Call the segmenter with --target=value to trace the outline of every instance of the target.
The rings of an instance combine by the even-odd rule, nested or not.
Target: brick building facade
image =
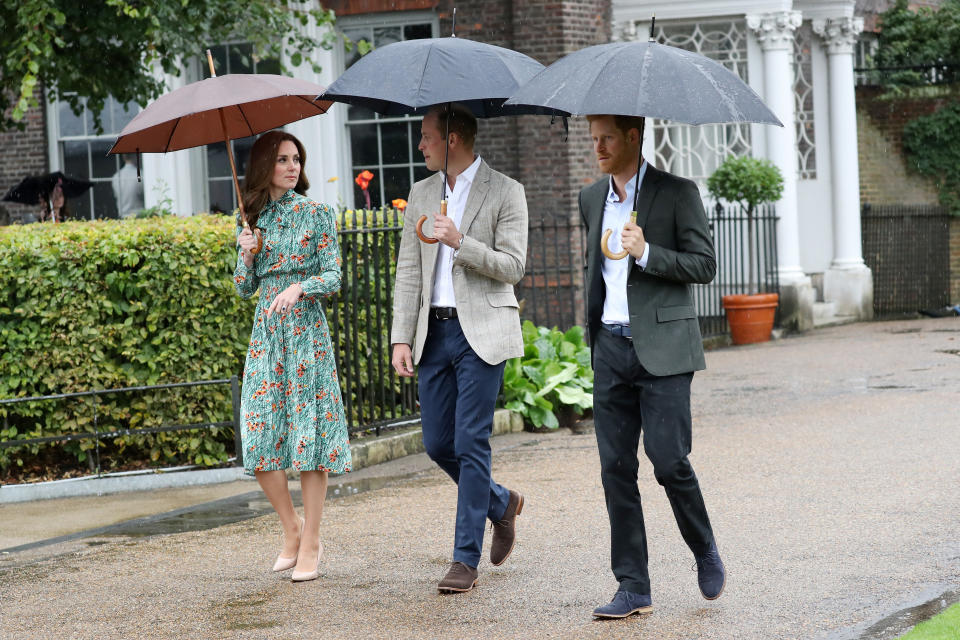
[[[0,192],[5,192],[27,175],[46,173],[49,169],[47,137],[44,98],[42,90],[38,89],[39,106],[28,111],[24,120],[25,128],[5,131],[0,131]],[[0,201],[0,225],[20,221],[25,216],[31,214],[36,215],[39,207]]]

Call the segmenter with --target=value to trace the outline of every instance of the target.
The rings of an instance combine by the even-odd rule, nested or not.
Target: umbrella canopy
[[[519,89],[506,103],[506,107],[536,106],[556,109],[578,115],[604,114],[652,117],[690,124],[749,122],[783,126],[779,119],[763,103],[758,95],[735,74],[719,63],[696,53],[650,41],[646,42],[622,42],[591,46],[561,58]]]
[[[146,152],[165,152],[179,150],[226,140],[252,136],[304,118],[324,113],[332,103],[328,101],[314,101],[315,97],[325,89],[320,85],[302,80],[274,74],[228,74],[195,82],[161,96],[131,120],[108,153]],[[221,125],[221,111],[226,130]]]
[[[384,115],[403,115],[424,113],[430,106],[453,102],[464,104],[478,117],[531,114],[569,115],[565,111],[534,105],[504,107],[503,102],[523,84],[538,74],[545,66],[528,56],[505,48],[455,37],[443,37],[396,42],[374,50],[361,58],[341,75],[319,98],[347,103],[367,108]]]
[[[59,171],[46,174],[45,175],[27,176],[5,194],[2,200],[30,205],[38,204],[42,197],[47,199],[59,182],[65,198],[76,197],[86,192],[94,184],[89,181],[68,176]]]

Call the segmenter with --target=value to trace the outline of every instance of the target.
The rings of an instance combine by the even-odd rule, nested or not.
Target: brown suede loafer
[[[504,563],[510,555],[514,547],[516,535],[516,518],[522,511],[524,500],[522,495],[510,489],[510,495],[506,511],[502,520],[493,523],[493,535],[490,553],[490,560],[493,565],[498,566]]]
[[[477,569],[468,566],[460,562],[455,561],[451,565],[447,573],[437,586],[440,593],[457,593],[470,591],[477,583],[478,573]]]

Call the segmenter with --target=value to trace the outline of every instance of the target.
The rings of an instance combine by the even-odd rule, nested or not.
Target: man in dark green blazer
[[[690,386],[694,371],[705,369],[702,341],[690,286],[694,283],[708,283],[715,277],[716,263],[712,237],[696,184],[639,162],[644,122],[642,118],[604,115],[588,117],[598,167],[609,176],[580,191],[579,208],[587,232],[586,271],[587,317],[594,371],[594,415],[602,478],[611,529],[611,562],[620,587],[611,602],[594,610],[596,618],[620,618],[652,610],[645,529],[637,481],[639,468],[638,449],[641,438],[658,483],[665,489],[682,536],[696,558],[700,593],[709,600],[719,597],[725,583],[725,574],[696,476],[687,458],[691,448]],[[629,254],[619,260],[605,256],[600,243],[608,229],[610,254],[624,250]],[[631,220],[638,170],[640,185],[636,222]]]

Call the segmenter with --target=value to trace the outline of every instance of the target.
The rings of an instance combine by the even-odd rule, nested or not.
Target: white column
[[[764,98],[767,105],[783,123],[783,127],[768,127],[766,157],[778,167],[783,175],[784,185],[782,197],[776,204],[776,212],[780,219],[777,232],[780,284],[789,284],[806,278],[800,263],[799,225],[797,194],[798,168],[795,117],[794,76],[792,64],[794,32],[802,23],[801,13],[797,11],[780,12],[746,16],[748,27],[753,30],[763,52],[764,86]]]
[[[863,27],[863,19],[848,16],[814,21],[813,30],[824,39],[828,56],[830,129],[832,133],[830,144],[832,171],[832,213],[834,240],[834,254],[830,268],[824,275],[824,298],[834,303],[839,314],[864,318],[872,316],[872,276],[862,259],[857,130],[854,77],[854,45]]]

